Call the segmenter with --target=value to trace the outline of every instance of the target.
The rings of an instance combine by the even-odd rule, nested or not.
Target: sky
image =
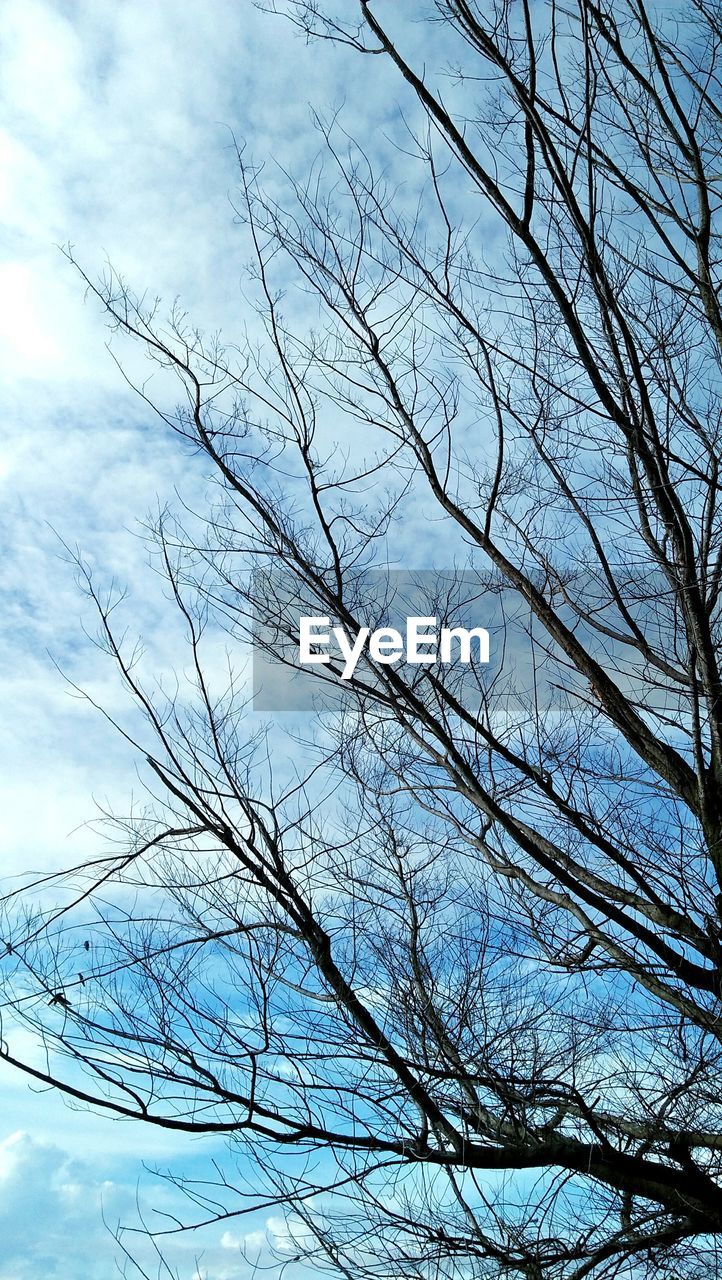
[[[186,310],[193,324],[232,339],[253,316],[244,297],[249,246],[232,204],[238,180],[235,144],[244,142],[268,183],[280,181],[275,165],[307,175],[319,147],[309,111],[342,112],[343,123],[383,162],[387,133],[401,130],[397,79],[383,58],[364,59],[324,42],[307,45],[284,20],[260,13],[250,0],[3,0],[0,40],[3,71],[0,81],[0,430],[0,808],[5,882],[75,863],[99,849],[93,820],[99,808],[125,812],[142,790],[134,752],[76,689],[123,722],[128,706],[112,665],[93,642],[94,623],[71,563],[76,550],[103,582],[127,588],[126,616],[143,643],[147,668],[158,673],[183,668],[184,654],[176,613],[148,559],[142,523],[167,502],[204,508],[208,486],[202,461],[186,452],[128,385],[128,378],[164,404],[168,389],[138,352],[110,338],[99,307],[62,251],[67,245],[90,279],[112,264],[134,290]],[[277,1211],[216,1224],[199,1235],[163,1239],[170,1272],[160,1270],[138,1226],[180,1209],[171,1183],[152,1177],[152,1167],[203,1179],[213,1160],[227,1161],[222,1146],[71,1109],[57,1094],[32,1088],[20,1072],[0,1071],[0,1280],[107,1280],[123,1262],[113,1232],[122,1223],[127,1243],[149,1275],[176,1275],[182,1280],[250,1280],[254,1261],[296,1250]],[[438,521],[414,530],[414,569],[441,544]],[[418,0],[393,0],[384,13],[419,14]],[[497,250],[486,222],[479,237],[491,255]],[[424,36],[409,23],[404,34],[411,42]],[[469,193],[461,184],[452,193],[460,205]],[[37,1051],[13,1040],[18,1057]],[[397,199],[416,199],[412,183]]]
[[[383,125],[388,101],[380,59],[355,60],[325,46],[307,47],[282,20],[259,14],[248,0],[53,0],[4,0],[1,40],[4,71],[0,85],[1,369],[3,441],[0,465],[2,544],[0,811],[3,815],[3,871],[8,878],[77,861],[95,848],[94,805],[125,805],[138,784],[132,752],[67,683],[76,681],[113,714],[123,705],[110,665],[92,644],[92,627],[64,547],[76,549],[102,574],[129,586],[131,617],[156,665],[173,664],[175,638],[166,627],[167,607],[138,530],[147,513],[176,494],[189,501],[205,494],[205,476],[129,389],[109,351],[102,317],[60,249],[68,243],[91,278],[110,261],[136,290],[180,301],[196,323],[231,334],[245,312],[240,292],[246,252],[231,203],[236,177],[231,135],[246,139],[255,158],[273,158],[303,171],[318,145],[309,127],[309,103],[324,110],[338,107],[364,76],[353,123],[369,137]],[[200,1170],[216,1150],[71,1109],[54,1094],[31,1089],[24,1078],[7,1070],[0,1077],[0,1280],[112,1276],[118,1253],[109,1225],[138,1223],[136,1196],[144,1213],[170,1204],[171,1193],[148,1177],[145,1165]],[[283,1249],[285,1228],[276,1214],[211,1231],[200,1241],[169,1242],[167,1256],[184,1280],[233,1280],[250,1274],[240,1250],[262,1257],[267,1233]],[[121,353],[130,377],[149,373],[132,351]]]

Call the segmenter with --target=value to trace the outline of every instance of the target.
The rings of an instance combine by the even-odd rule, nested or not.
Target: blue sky
[[[328,114],[348,101],[344,122],[383,162],[385,132],[399,128],[398,81],[382,58],[361,58],[322,42],[308,46],[280,19],[260,14],[248,0],[4,0],[1,36],[4,70],[0,86],[0,290],[0,379],[4,441],[0,459],[0,593],[0,805],[5,875],[10,878],[72,864],[97,851],[96,806],[125,813],[142,790],[132,750],[60,676],[58,666],[112,715],[124,719],[128,704],[113,669],[82,628],[94,629],[59,540],[80,548],[87,563],[130,589],[127,620],[142,637],[149,672],[182,669],[185,656],[177,619],[148,560],[139,523],[166,500],[204,506],[205,473],[131,391],[109,351],[102,316],[58,246],[69,243],[90,277],[111,262],[135,290],[180,303],[195,324],[233,339],[252,315],[241,294],[250,249],[230,203],[238,177],[232,135],[246,141],[272,187],[278,180],[272,162],[307,173],[320,144],[310,125],[309,103]],[[148,1175],[147,1165],[202,1179],[224,1148],[71,1109],[56,1095],[31,1089],[21,1074],[0,1071],[0,1280],[107,1280],[119,1255],[109,1227],[178,1208],[172,1188]],[[262,1213],[164,1243],[164,1252],[182,1280],[246,1280],[254,1257],[268,1262],[267,1236],[278,1251],[294,1251],[279,1213]],[[448,552],[439,520],[404,534],[415,569]],[[115,344],[130,379],[142,383],[153,371],[140,352]],[[418,0],[390,0],[384,15],[419,13]],[[478,236],[487,255],[499,251],[487,221]],[[162,404],[168,388],[157,374],[145,390]],[[149,1276],[160,1273],[141,1237],[135,1237]],[[469,194],[462,178],[452,191],[459,209]],[[423,30],[408,24],[404,40],[424,39]],[[18,1057],[37,1052],[14,1039]],[[466,216],[482,219],[477,198]],[[397,199],[416,198],[412,182]],[[354,0],[328,0],[345,10]]]
[[[138,785],[132,754],[88,706],[71,695],[52,659],[112,712],[123,706],[112,671],[82,632],[82,604],[53,529],[95,564],[132,586],[132,617],[156,666],[173,665],[176,632],[165,626],[164,603],[136,527],[159,497],[203,495],[203,473],[159,428],[133,396],[107,352],[103,321],[57,247],[69,241],[91,276],[109,259],[137,289],[181,300],[196,322],[232,333],[244,311],[239,292],[245,252],[228,197],[236,180],[228,127],[249,140],[254,155],[303,167],[318,146],[308,126],[308,103],[336,108],[361,74],[365,85],[352,124],[369,137],[384,120],[381,59],[356,61],[323,46],[306,47],[282,21],[259,15],[248,0],[122,0],[5,0],[0,154],[2,223],[0,375],[5,436],[0,463],[2,526],[2,754],[0,776],[5,874],[12,876],[78,861],[98,840],[87,824],[96,803],[124,806]],[[0,1080],[0,1280],[34,1280],[53,1275],[99,1280],[113,1274],[116,1247],[102,1220],[134,1222],[137,1185],[143,1205],[166,1204],[169,1196],[143,1172],[143,1162],[200,1172],[216,1150],[69,1109],[55,1095],[33,1092],[22,1077],[6,1072]],[[229,1280],[249,1274],[238,1247],[259,1252],[267,1231],[282,1245],[284,1228],[276,1214],[215,1230],[200,1241],[171,1244],[167,1253],[185,1279]],[[136,352],[122,353],[131,377],[149,372]],[[198,1271],[193,1257],[201,1245],[206,1250]]]

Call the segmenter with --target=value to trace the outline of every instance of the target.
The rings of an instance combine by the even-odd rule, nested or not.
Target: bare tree
[[[66,874],[69,896],[21,921],[8,904],[6,1000],[45,1039],[48,1068],[5,1058],[77,1099],[150,1124],[228,1138],[254,1161],[256,1185],[226,1169],[214,1187],[185,1184],[200,1220],[220,1220],[261,1202],[284,1204],[294,1215],[297,1255],[347,1277],[697,1277],[720,1275],[722,1147],[720,981],[722,970],[722,680],[718,658],[722,575],[719,251],[722,9],[694,0],[683,14],[637,0],[589,0],[338,4],[277,4],[311,38],[334,40],[394,65],[409,118],[402,190],[374,169],[374,151],[318,120],[325,161],[277,203],[239,148],[240,210],[254,248],[256,297],[267,340],[220,349],[175,314],[164,324],[113,275],[90,285],[114,325],[180,378],[186,399],[166,421],[209,461],[218,482],[218,503],[197,522],[162,514],[154,543],[188,633],[191,675],[172,697],[145,686],[113,623],[113,603],[79,562],[107,646],[151,731],[139,744],[156,794],[146,814],[127,822],[120,851]],[[368,572],[410,554],[403,533],[432,520],[438,566],[466,568],[491,600],[513,599],[517,612],[495,673],[360,660],[342,701],[299,746],[306,774],[285,772],[247,711],[246,686],[203,661],[207,636],[223,628],[232,651],[252,633],[283,662],[293,639],[294,597],[356,634],[372,608]],[[429,22],[425,66],[406,59],[410,21]],[[315,309],[313,324],[293,325],[288,272]]]

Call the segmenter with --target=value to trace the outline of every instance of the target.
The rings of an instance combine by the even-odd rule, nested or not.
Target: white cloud
[[[114,1236],[119,1226],[129,1228],[122,1237],[130,1255],[153,1274],[158,1270],[155,1248],[139,1230],[138,1197],[146,1224],[168,1225],[153,1215],[153,1207],[165,1211],[179,1208],[171,1190],[152,1182],[130,1159],[105,1148],[76,1155],[55,1141],[42,1141],[19,1129],[0,1140],[0,1280],[42,1280],[80,1276],[85,1280],[108,1280],[123,1256]],[[176,1268],[182,1280],[201,1274],[205,1280],[250,1280],[251,1271],[241,1256],[229,1261],[228,1252],[217,1242],[217,1231],[207,1232],[194,1240],[186,1236],[158,1238],[158,1246],[170,1266]],[[135,1267],[129,1266],[128,1277],[139,1275]],[[196,1260],[203,1259],[198,1273]]]
[[[91,276],[110,259],[138,289],[180,298],[198,323],[235,335],[244,308],[238,292],[247,252],[227,197],[237,178],[228,125],[248,141],[254,154],[304,166],[318,146],[308,129],[307,99],[321,106],[341,101],[350,76],[364,74],[364,111],[383,123],[383,95],[372,93],[381,59],[359,70],[335,51],[294,39],[287,25],[260,15],[248,0],[122,0],[5,0],[2,29],[4,71],[0,91],[0,215],[5,227],[5,249],[0,260],[0,372],[5,440],[0,461],[0,506],[3,531],[0,690],[0,777],[5,874],[13,875],[75,861],[97,844],[83,822],[94,816],[93,795],[121,805],[136,783],[132,754],[86,706],[70,698],[47,652],[113,712],[124,706],[111,670],[79,629],[82,605],[50,524],[101,568],[133,587],[128,621],[142,633],[155,662],[163,667],[178,655],[177,640],[135,526],[157,499],[172,499],[175,488],[202,501],[204,474],[125,385],[104,347],[107,336],[97,307],[85,303],[82,283],[56,246],[71,241]],[[101,1199],[111,1215],[132,1216],[139,1160],[191,1160],[187,1142],[69,1109],[50,1093],[32,1093],[18,1073],[5,1071],[0,1082],[15,1132],[0,1145],[0,1280],[38,1280],[55,1275],[104,1280],[113,1272],[114,1245],[101,1223]],[[245,1264],[228,1256],[235,1233],[215,1234],[200,1273],[216,1279],[246,1275]],[[146,377],[151,370],[139,355],[123,353],[133,376]],[[243,1239],[270,1231],[282,1242],[284,1225],[270,1219]]]
[[[0,1256],[0,1280],[38,1280],[42,1276],[63,1276],[82,1273],[89,1280],[106,1280],[109,1238],[102,1222],[102,1205],[112,1213],[122,1203],[129,1205],[128,1189],[119,1189],[112,1180],[100,1178],[90,1165],[74,1158],[54,1144],[40,1142],[19,1130],[0,1142],[0,1235],[3,1241]]]
[[[6,439],[0,464],[0,496],[3,530],[0,697],[6,733],[2,753],[7,840],[20,864],[66,845],[66,834],[93,814],[92,798],[133,786],[132,761],[106,727],[69,698],[47,652],[112,710],[120,709],[118,685],[80,630],[81,602],[50,525],[104,571],[133,588],[128,618],[163,665],[179,654],[158,580],[149,570],[136,526],[157,500],[173,499],[175,489],[203,504],[203,470],[128,389],[105,349],[106,334],[97,306],[84,303],[84,287],[56,246],[71,239],[91,275],[108,257],[138,288],[180,297],[195,320],[234,335],[244,310],[239,293],[246,251],[227,196],[237,176],[227,125],[249,140],[254,154],[302,165],[318,146],[308,130],[307,99],[323,104],[341,100],[348,75],[342,57],[322,46],[306,47],[285,24],[229,0],[108,4],[100,0],[9,0],[2,19],[6,69],[0,89],[3,188],[0,199],[9,237],[0,275],[4,298],[0,366]],[[122,351],[132,376],[144,379],[152,371],[139,352]],[[363,99],[373,113],[373,93]]]

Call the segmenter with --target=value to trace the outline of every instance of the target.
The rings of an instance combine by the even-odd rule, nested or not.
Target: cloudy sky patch
[[[69,243],[91,278],[111,262],[137,291],[179,300],[197,324],[233,335],[248,312],[240,294],[248,252],[231,203],[237,175],[233,136],[254,154],[303,170],[319,147],[309,123],[309,101],[322,108],[338,107],[356,75],[382,76],[378,58],[363,69],[329,48],[305,46],[283,22],[260,15],[250,3],[80,0],[8,0],[3,11],[3,76],[0,88],[0,216],[2,223],[0,345],[4,438],[0,460],[2,632],[0,783],[6,875],[11,878],[75,862],[99,846],[89,821],[96,802],[125,811],[138,784],[132,752],[64,682],[58,666],[114,714],[127,707],[113,669],[92,644],[93,626],[60,538],[102,575],[130,585],[129,618],[156,665],[169,667],[181,653],[157,576],[150,568],[138,524],[170,499],[204,499],[206,474],[132,392],[107,351],[103,318],[59,248]],[[117,1249],[103,1222],[136,1221],[136,1186],[144,1206],[171,1203],[172,1190],[145,1175],[142,1162],[200,1172],[218,1147],[179,1139],[69,1109],[54,1094],[32,1090],[18,1072],[3,1073],[0,1137],[0,1280],[38,1280],[53,1275],[102,1280],[113,1274]],[[239,1250],[249,1232],[258,1247],[267,1230],[263,1216],[245,1228],[217,1229],[206,1240],[167,1246],[185,1280],[195,1273],[195,1250],[205,1249],[201,1273],[215,1280],[247,1275]],[[139,351],[121,351],[130,378],[139,382],[153,372]],[[383,125],[382,94],[365,93],[366,111]]]

